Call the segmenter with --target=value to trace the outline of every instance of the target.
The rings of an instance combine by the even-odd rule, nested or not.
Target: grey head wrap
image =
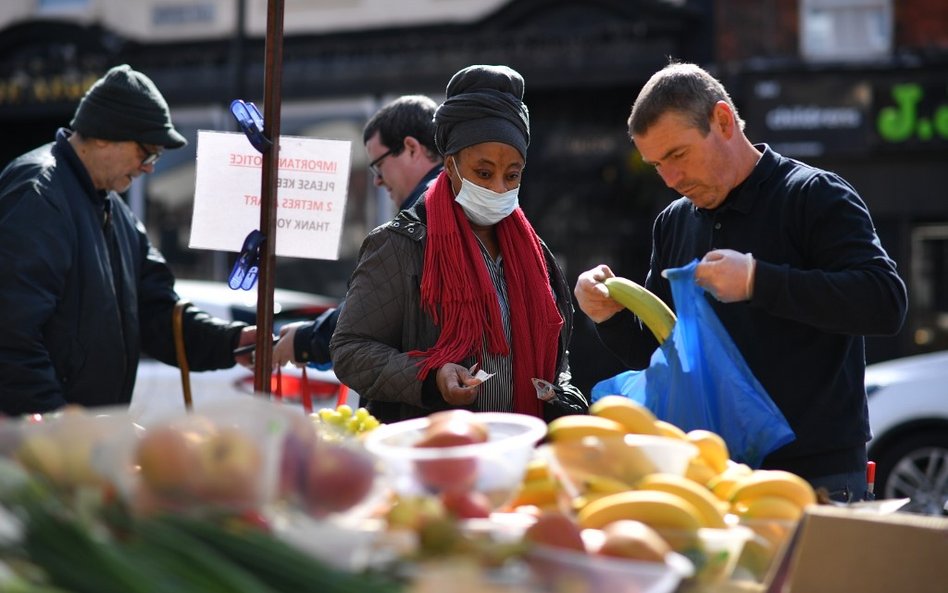
[[[529,142],[529,112],[523,101],[524,81],[520,74],[507,66],[475,65],[463,69],[455,74],[447,85],[445,102],[439,106],[434,117],[435,127],[435,143],[442,156],[455,153],[466,147],[483,142],[502,142],[515,147],[525,159]]]

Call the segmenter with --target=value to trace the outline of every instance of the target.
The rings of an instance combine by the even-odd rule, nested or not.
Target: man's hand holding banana
[[[601,265],[582,273],[578,278],[574,290],[574,294],[581,310],[595,323],[600,323],[610,318],[625,307],[609,297],[609,290],[603,283],[607,278],[616,277],[609,267],[605,265]]]

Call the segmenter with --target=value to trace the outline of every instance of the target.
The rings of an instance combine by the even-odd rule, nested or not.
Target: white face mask
[[[513,189],[503,193],[499,193],[471,182],[461,176],[455,160],[454,162],[456,171],[461,179],[461,188],[454,200],[459,203],[464,211],[467,218],[473,223],[484,226],[488,226],[496,224],[512,213],[519,205],[518,197],[519,187]]]

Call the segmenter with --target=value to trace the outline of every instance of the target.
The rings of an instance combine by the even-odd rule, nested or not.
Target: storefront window
[[[809,60],[862,61],[887,56],[892,50],[893,27],[892,0],[803,0],[800,12],[800,46],[803,57]]]
[[[912,269],[909,290],[912,300],[912,328],[915,345],[925,350],[931,350],[948,348],[948,225],[924,225],[915,228],[912,233]]]
[[[77,12],[88,9],[91,3],[90,0],[38,0],[37,5],[37,13],[44,14],[68,12]]]

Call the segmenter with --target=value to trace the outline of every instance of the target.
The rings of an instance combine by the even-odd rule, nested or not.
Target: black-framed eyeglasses
[[[395,149],[390,149],[369,163],[368,167],[371,171],[377,178],[382,179],[383,177],[379,167],[382,161],[386,158],[390,156],[396,155]]]
[[[159,150],[154,152],[149,151],[142,143],[136,142],[140,148],[145,154],[145,158],[141,162],[140,166],[148,166],[153,165],[161,158],[163,151]]]

